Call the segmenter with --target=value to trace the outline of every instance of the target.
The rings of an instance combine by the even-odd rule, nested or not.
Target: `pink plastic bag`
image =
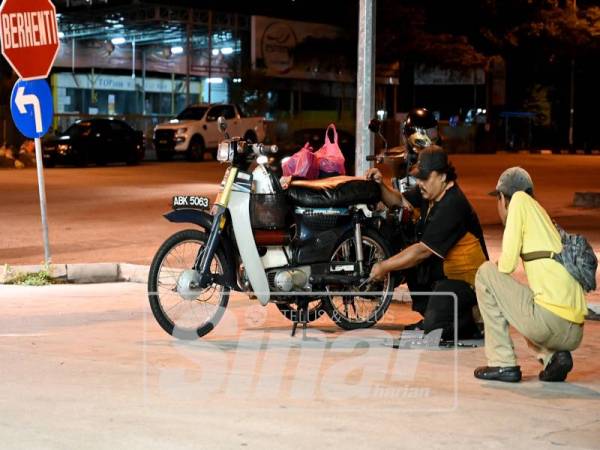
[[[333,123],[328,126],[325,135],[325,143],[315,154],[320,172],[323,172],[327,174],[332,174],[345,175],[345,159],[338,145],[338,135],[334,124]],[[333,143],[329,138],[328,132],[330,128],[333,130],[334,138]]]
[[[312,147],[307,142],[303,148],[290,157],[289,159],[282,163],[282,171],[284,177],[290,177],[290,176],[307,179],[317,179],[319,175],[319,168],[315,154]]]

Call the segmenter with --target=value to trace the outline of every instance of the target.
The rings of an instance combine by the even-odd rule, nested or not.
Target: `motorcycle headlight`
[[[219,144],[217,154],[217,160],[221,162],[225,162],[232,161],[233,159],[233,148],[231,148],[231,146],[229,142],[225,141],[220,143]]]

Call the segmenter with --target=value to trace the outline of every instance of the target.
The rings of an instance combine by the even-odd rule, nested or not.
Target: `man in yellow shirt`
[[[509,275],[516,270],[521,255],[539,251],[549,251],[560,253],[562,246],[560,236],[547,213],[533,197],[533,183],[528,173],[520,167],[513,167],[503,172],[498,181],[496,189],[492,194],[497,196],[499,214],[505,227],[502,242],[502,252],[497,266],[490,262],[483,263],[477,273],[475,283],[479,308],[484,320],[485,332],[485,348],[488,366],[477,368],[474,373],[476,378],[511,382],[521,381],[521,370],[517,364],[512,341],[509,332],[509,324],[517,329],[526,339],[529,345],[537,354],[544,369],[538,374],[541,381],[564,381],[573,364],[570,352],[578,347],[582,339],[584,318],[587,312],[583,288],[560,263],[550,258],[523,262],[529,285],[520,284]]]

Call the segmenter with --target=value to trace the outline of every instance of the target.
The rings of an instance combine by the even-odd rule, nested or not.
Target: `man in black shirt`
[[[376,169],[370,169],[366,176],[379,182],[382,190],[382,200],[389,206],[403,206],[421,210],[417,226],[416,242],[390,258],[377,264],[372,268],[371,277],[378,280],[391,271],[405,271],[410,292],[451,292],[457,295],[458,309],[458,336],[463,339],[478,336],[478,330],[474,321],[472,311],[477,302],[473,286],[477,269],[488,257],[482,230],[477,215],[456,182],[456,173],[444,150],[437,146],[430,146],[420,153],[415,175],[417,179],[417,189],[402,194],[391,189],[383,183],[381,173]],[[443,328],[442,338],[450,340],[454,335],[454,302],[452,296],[445,295],[415,296],[413,298],[413,309],[423,315],[423,321],[417,325],[427,332]]]

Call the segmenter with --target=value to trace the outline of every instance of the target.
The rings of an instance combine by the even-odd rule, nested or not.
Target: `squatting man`
[[[441,294],[451,292],[456,295],[458,310],[458,335],[459,339],[480,338],[480,333],[473,316],[473,310],[477,303],[474,287],[477,269],[488,259],[487,251],[478,217],[471,205],[457,183],[457,174],[445,151],[439,146],[431,145],[420,152],[414,174],[417,180],[417,188],[401,193],[390,188],[384,183],[381,172],[375,168],[366,171],[366,177],[380,183],[382,200],[388,207],[401,206],[420,210],[420,216],[416,228],[416,242],[395,255],[374,265],[370,274],[371,279],[381,279],[390,271],[404,271],[410,292],[439,292],[441,295],[413,296],[413,309],[423,315],[423,321],[413,325],[428,333],[436,329],[442,329],[442,340],[452,340],[454,336],[454,297]]]

